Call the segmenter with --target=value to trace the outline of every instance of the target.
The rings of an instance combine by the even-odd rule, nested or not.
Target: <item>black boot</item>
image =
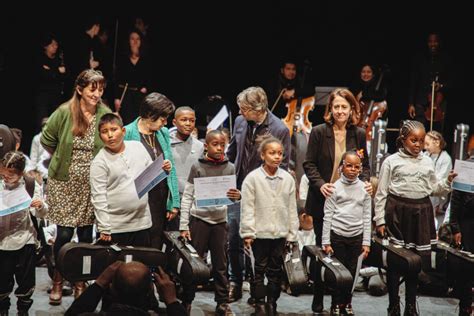
[[[416,308],[416,304],[410,303],[412,304],[408,304],[407,302],[404,312],[404,316],[417,316],[419,315]]]
[[[400,316],[401,314],[400,306],[399,302],[395,302],[397,303],[390,304],[387,310],[387,315],[390,316]]]
[[[323,303],[324,297],[324,290],[323,285],[319,285],[314,284],[313,287],[313,292],[312,311],[315,313],[323,313],[324,311],[324,307]]]
[[[269,316],[276,316],[277,314],[277,306],[276,301],[272,298],[268,297],[267,300],[267,302],[265,306],[266,311],[266,315]]]

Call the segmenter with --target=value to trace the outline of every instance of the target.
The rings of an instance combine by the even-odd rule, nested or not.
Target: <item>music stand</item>
[[[343,87],[335,86],[337,87],[327,86],[317,87],[319,86],[315,87],[315,105],[320,105],[324,106],[328,104],[329,95],[331,94],[333,90],[340,88],[346,88],[347,90],[347,87]]]

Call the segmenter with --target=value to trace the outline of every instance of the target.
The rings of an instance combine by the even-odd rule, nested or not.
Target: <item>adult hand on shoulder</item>
[[[325,184],[321,186],[320,190],[324,197],[327,198],[331,196],[334,191],[334,185],[331,183],[325,183]]]
[[[372,196],[374,192],[373,191],[373,187],[370,182],[366,181],[364,183],[364,188],[369,195]]]

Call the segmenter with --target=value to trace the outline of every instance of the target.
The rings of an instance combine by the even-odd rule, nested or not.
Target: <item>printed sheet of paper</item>
[[[137,193],[139,198],[143,197],[147,193],[154,187],[159,183],[165,179],[169,175],[162,169],[164,158],[162,153],[158,158],[154,160],[152,164],[147,167],[135,180],[135,184]]]
[[[6,216],[25,209],[31,204],[31,198],[25,189],[16,189],[14,190],[4,190],[0,191],[0,216]]]
[[[218,129],[223,122],[229,117],[229,113],[225,104],[220,110],[218,113],[209,123],[207,127],[207,129],[214,130]]]
[[[353,293],[358,280],[359,274],[362,266],[363,258],[364,260],[364,255],[363,253],[359,255],[357,262],[356,273],[355,272],[354,282],[352,288],[351,293]]]
[[[458,175],[454,178],[452,186],[453,189],[466,192],[474,193],[474,163],[469,161],[455,160],[454,170]]]
[[[197,208],[205,207],[218,206],[229,205],[234,203],[227,196],[227,192],[229,189],[236,188],[236,179],[235,175],[231,175],[227,176],[207,177],[194,179],[194,185],[196,201]]]

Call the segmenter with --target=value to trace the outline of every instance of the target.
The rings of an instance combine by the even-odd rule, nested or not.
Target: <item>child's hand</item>
[[[34,199],[30,205],[30,207],[34,207],[36,209],[41,209],[43,207],[43,203],[42,201],[38,199]]]
[[[332,249],[331,245],[323,245],[323,249],[327,255],[332,255],[334,252],[333,247]]]
[[[167,159],[163,161],[162,169],[168,173],[170,172],[172,168],[172,164],[171,164],[170,160],[167,160]]]
[[[181,237],[188,239],[186,240],[191,240],[191,234],[189,230],[185,230],[180,232]]]
[[[451,184],[453,180],[458,174],[453,171],[455,170],[451,170],[449,174],[448,175],[448,182]]]
[[[373,191],[373,187],[370,182],[366,181],[364,183],[364,188],[369,195],[370,196],[372,196],[374,192]]]
[[[244,247],[247,248],[251,248],[251,246],[254,240],[252,238],[248,237],[246,238],[244,238]]]
[[[382,238],[385,237],[385,225],[381,225],[376,228],[377,234],[378,236]]]
[[[365,259],[367,258],[370,251],[370,246],[367,246],[363,245],[362,248],[362,252],[364,256],[364,260]]]
[[[108,242],[111,242],[112,240],[111,236],[110,234],[100,233],[99,241],[100,240]]]
[[[235,201],[240,200],[241,196],[240,191],[237,189],[232,188],[234,189],[229,189],[227,192],[227,197],[232,200]]]
[[[322,186],[321,186],[320,190],[324,197],[327,198],[331,196],[334,191],[334,185],[331,183],[326,183]]]
[[[166,213],[166,217],[168,221],[171,221],[172,220],[178,215],[179,211],[177,208],[173,208],[171,211]]]

